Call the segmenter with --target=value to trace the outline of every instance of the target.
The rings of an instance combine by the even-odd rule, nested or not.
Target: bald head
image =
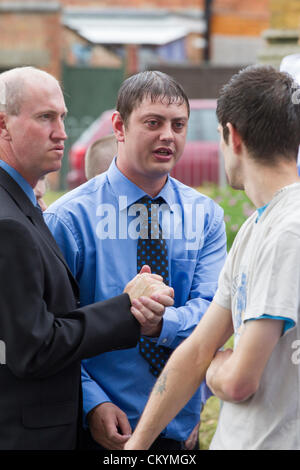
[[[2,106],[2,112],[0,109],[0,158],[16,170],[34,187],[40,177],[50,172],[60,170],[64,150],[64,142],[67,137],[64,122],[67,112],[62,91],[58,82],[52,75],[32,67],[21,67],[0,74],[0,94]]]
[[[44,71],[29,66],[27,67],[20,67],[9,70],[0,74],[0,112],[4,112],[9,115],[18,115],[20,111],[22,103],[28,87],[31,85],[39,84],[46,81],[55,81],[59,87],[58,81],[51,75]]]

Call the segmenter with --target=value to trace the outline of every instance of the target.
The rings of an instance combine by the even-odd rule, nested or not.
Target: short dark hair
[[[230,81],[222,88],[217,104],[217,118],[223,129],[224,142],[228,142],[228,132],[227,123],[231,123],[239,133],[251,156],[258,161],[264,164],[271,164],[279,156],[288,160],[296,159],[300,142],[300,101],[295,100],[296,92],[299,97],[299,87],[290,75],[284,72],[280,72],[270,66],[255,65],[247,67],[232,77]]]
[[[172,77],[160,71],[144,71],[127,78],[122,84],[118,95],[116,109],[120,114],[126,127],[130,115],[134,108],[142,102],[144,98],[150,97],[151,101],[154,102],[159,99],[163,101],[167,100],[168,104],[176,103],[181,104],[185,103],[187,107],[188,115],[190,114],[190,109],[188,97],[180,84]]]

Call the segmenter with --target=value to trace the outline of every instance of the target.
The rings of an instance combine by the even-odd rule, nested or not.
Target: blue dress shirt
[[[79,283],[81,304],[85,305],[121,294],[125,286],[137,273],[137,235],[138,219],[133,203],[146,194],[118,170],[114,159],[109,170],[68,193],[50,206],[44,214],[47,223],[63,253],[70,268]],[[226,238],[222,209],[209,198],[169,177],[159,196],[166,202],[161,221],[168,246],[170,282],[175,291],[175,305],[166,309],[161,334],[154,342],[172,348],[178,346],[194,329],[210,304],[216,290],[218,277],[226,256]],[[98,404],[111,401],[125,412],[133,430],[141,415],[156,379],[149,371],[149,365],[139,353],[138,347],[105,353],[82,362],[82,372],[84,411],[85,415]],[[168,438],[185,441],[199,419],[201,404],[211,394],[204,383],[185,407],[166,428],[163,434]]]
[[[33,189],[30,185],[23,177],[20,173],[4,161],[0,159],[0,167],[1,167],[12,177],[25,193],[26,195],[31,201],[35,206],[37,202],[35,194],[34,193]]]

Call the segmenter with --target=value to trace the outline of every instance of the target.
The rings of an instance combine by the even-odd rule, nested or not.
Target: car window
[[[217,142],[219,141],[219,137],[217,129],[218,123],[215,109],[191,109],[190,117],[189,119],[187,137],[187,141],[208,141]]]

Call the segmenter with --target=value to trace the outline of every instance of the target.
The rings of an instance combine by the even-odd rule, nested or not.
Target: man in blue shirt
[[[151,274],[138,274],[119,297],[91,305],[80,306],[78,285],[45,222],[33,188],[45,174],[60,169],[66,136],[64,125],[66,108],[61,88],[57,80],[46,72],[30,67],[21,67],[0,73],[0,276],[1,282],[0,305],[0,342],[2,351],[0,369],[0,450],[69,450],[77,448],[82,424],[81,360],[114,349],[135,347],[138,343],[141,332],[148,333],[148,327],[153,328],[153,321],[159,324],[166,304],[173,305],[173,291]],[[141,287],[148,287],[142,294],[156,297],[151,302],[153,309],[142,322],[142,328],[131,313],[131,299],[142,295]]]
[[[143,229],[141,197],[150,196],[152,211],[155,206],[159,213],[159,224],[168,254],[165,271],[161,263],[156,271],[156,260],[152,260],[152,271],[160,273],[175,290],[175,307],[167,307],[162,321],[147,332],[153,344],[174,349],[191,333],[207,309],[215,293],[219,273],[226,257],[226,240],[222,209],[207,197],[168,176],[183,152],[189,115],[189,102],[180,85],[170,77],[159,72],[143,72],[127,79],[120,89],[116,111],[113,115],[113,128],[118,144],[118,154],[107,171],[64,196],[46,211],[46,220],[80,286],[81,304],[116,296],[139,269],[138,244]],[[94,441],[108,449],[122,449],[140,417],[155,380],[147,362],[141,354],[138,345],[135,349],[112,352],[83,361],[82,368],[84,414]],[[210,393],[203,383],[190,401],[162,433],[155,445],[160,449],[181,449],[198,424],[201,407]],[[141,307],[140,303],[132,301],[132,310],[137,316]],[[148,304],[146,300],[142,312],[147,315]],[[192,447],[198,440],[197,432]]]

